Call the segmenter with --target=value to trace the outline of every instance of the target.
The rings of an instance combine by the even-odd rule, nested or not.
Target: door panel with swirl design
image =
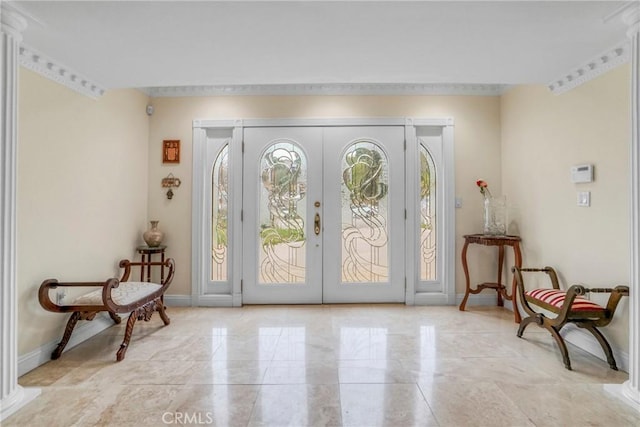
[[[323,191],[325,205],[324,214],[324,263],[323,300],[327,302],[401,302],[405,300],[404,285],[404,128],[390,126],[364,127],[337,127],[324,129],[324,146]]]
[[[322,303],[322,236],[314,233],[314,215],[320,210],[313,205],[322,195],[322,128],[310,127],[271,127],[267,128],[247,128],[244,132],[245,147],[243,185],[243,303]]]

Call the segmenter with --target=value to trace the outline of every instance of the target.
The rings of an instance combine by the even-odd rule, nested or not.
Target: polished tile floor
[[[50,362],[19,378],[20,385],[42,387],[42,396],[3,422],[3,426],[112,426],[212,425],[225,426],[461,426],[640,426],[640,415],[603,391],[602,383],[624,383],[627,374],[610,370],[606,363],[570,345],[573,371],[565,370],[551,336],[533,325],[526,330],[524,339],[517,338],[512,314],[498,307],[473,307],[462,313],[455,307],[410,307],[399,305],[329,305],[321,306],[252,306],[241,308],[168,308],[172,323],[165,328],[156,313],[149,323],[138,322],[126,359],[118,364],[114,358],[123,334],[123,325],[115,326],[63,354],[61,360]]]

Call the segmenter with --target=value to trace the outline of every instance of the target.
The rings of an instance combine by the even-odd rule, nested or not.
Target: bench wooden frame
[[[618,370],[611,347],[605,337],[597,328],[607,326],[614,317],[615,311],[621,298],[629,295],[629,287],[621,285],[614,288],[587,288],[581,285],[573,285],[566,291],[563,304],[559,307],[543,302],[526,294],[522,272],[545,272],[549,277],[554,290],[560,290],[557,274],[552,267],[538,268],[524,268],[514,267],[512,270],[516,280],[519,299],[522,307],[529,316],[523,319],[518,329],[517,336],[522,337],[524,331],[529,324],[534,323],[550,332],[560,349],[566,369],[572,370],[566,344],[559,332],[567,323],[571,323],[590,332],[595,337],[602,348],[611,369]],[[575,299],[588,293],[611,293],[606,306],[596,310],[572,310]],[[555,313],[557,317],[551,318],[534,310],[531,306],[535,306]]]
[[[130,313],[127,323],[123,341],[116,355],[117,362],[123,360],[130,342],[131,337],[136,320],[142,320],[149,321],[153,313],[157,310],[165,325],[169,325],[170,320],[166,313],[163,298],[165,292],[173,280],[174,272],[174,260],[169,258],[163,262],[132,262],[128,260],[120,260],[119,267],[125,269],[120,279],[110,278],[103,282],[60,282],[56,279],[46,279],[39,288],[39,301],[42,307],[49,311],[59,313],[72,313],[67,323],[63,337],[50,357],[55,360],[59,358],[67,344],[76,325],[79,320],[93,320],[98,313],[106,311],[116,324],[122,323],[119,314]],[[143,269],[153,266],[168,267],[168,273],[157,290],[147,294],[126,305],[118,305],[112,298],[112,290],[118,288],[120,283],[128,281],[131,274],[131,270],[134,266]],[[49,291],[60,287],[102,287],[102,305],[73,304],[69,305],[58,305],[50,299]]]

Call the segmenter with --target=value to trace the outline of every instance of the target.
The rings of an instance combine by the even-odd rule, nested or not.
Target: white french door
[[[325,127],[324,140],[324,172],[323,177],[324,201],[323,302],[401,302],[405,301],[404,270],[404,209],[405,205],[404,176],[404,127],[381,126],[377,127]]]
[[[404,260],[404,126],[311,126],[307,127],[248,127],[244,129],[243,196],[243,303],[397,302],[405,301]]]
[[[314,230],[315,215],[321,216],[321,207],[315,207],[313,202],[322,200],[322,128],[311,127],[285,128],[272,127],[268,128],[244,128],[243,217],[243,302],[252,304],[263,303],[322,303],[322,234]]]

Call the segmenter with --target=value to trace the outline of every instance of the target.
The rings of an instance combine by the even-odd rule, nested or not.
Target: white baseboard
[[[110,327],[115,324],[105,311],[96,315],[93,321],[79,321],[74,330],[69,342],[65,348],[65,352],[70,349]],[[65,329],[62,329],[59,338],[44,345],[26,354],[19,356],[18,361],[18,376],[21,376],[43,364],[51,360],[51,354],[55,349],[62,338]]]
[[[451,299],[452,299],[449,295],[439,292],[416,292],[413,297],[413,304],[408,304],[411,305],[423,306],[434,305],[452,305]]]
[[[194,306],[227,307],[231,306],[236,307],[242,306],[242,298],[241,294],[227,295],[204,295],[200,296],[182,295],[167,295],[163,298],[167,306],[184,307]],[[449,296],[441,293],[420,292],[415,294],[414,305],[451,305]],[[495,294],[486,293],[488,294],[470,295],[467,302],[467,306],[495,306],[497,301]],[[458,294],[456,297],[455,305],[459,305],[465,294]],[[504,301],[505,308],[513,311],[513,307],[511,301]]]
[[[241,306],[241,297],[239,294],[234,296],[227,294],[212,294],[208,295],[164,295],[164,301],[167,306],[182,307],[228,307]]]
[[[196,306],[203,307],[233,307],[234,303],[232,295],[228,294],[213,294],[209,295],[201,295],[197,297],[194,301]]]
[[[167,306],[172,307],[170,306],[177,307],[192,307],[192,297],[189,295],[172,295],[164,294],[164,302]]]
[[[242,306],[242,299],[241,294],[227,295],[204,295],[200,296],[180,295],[167,295],[163,298],[167,306],[184,307],[195,306],[228,307],[232,306],[237,307]],[[450,305],[449,298],[446,294],[438,293],[420,292],[415,294],[414,305]],[[470,295],[466,305],[470,306],[492,306],[496,305],[496,295],[488,294]],[[455,305],[460,304],[465,294],[457,294]],[[512,305],[510,301],[505,301],[505,308],[512,310]]]

